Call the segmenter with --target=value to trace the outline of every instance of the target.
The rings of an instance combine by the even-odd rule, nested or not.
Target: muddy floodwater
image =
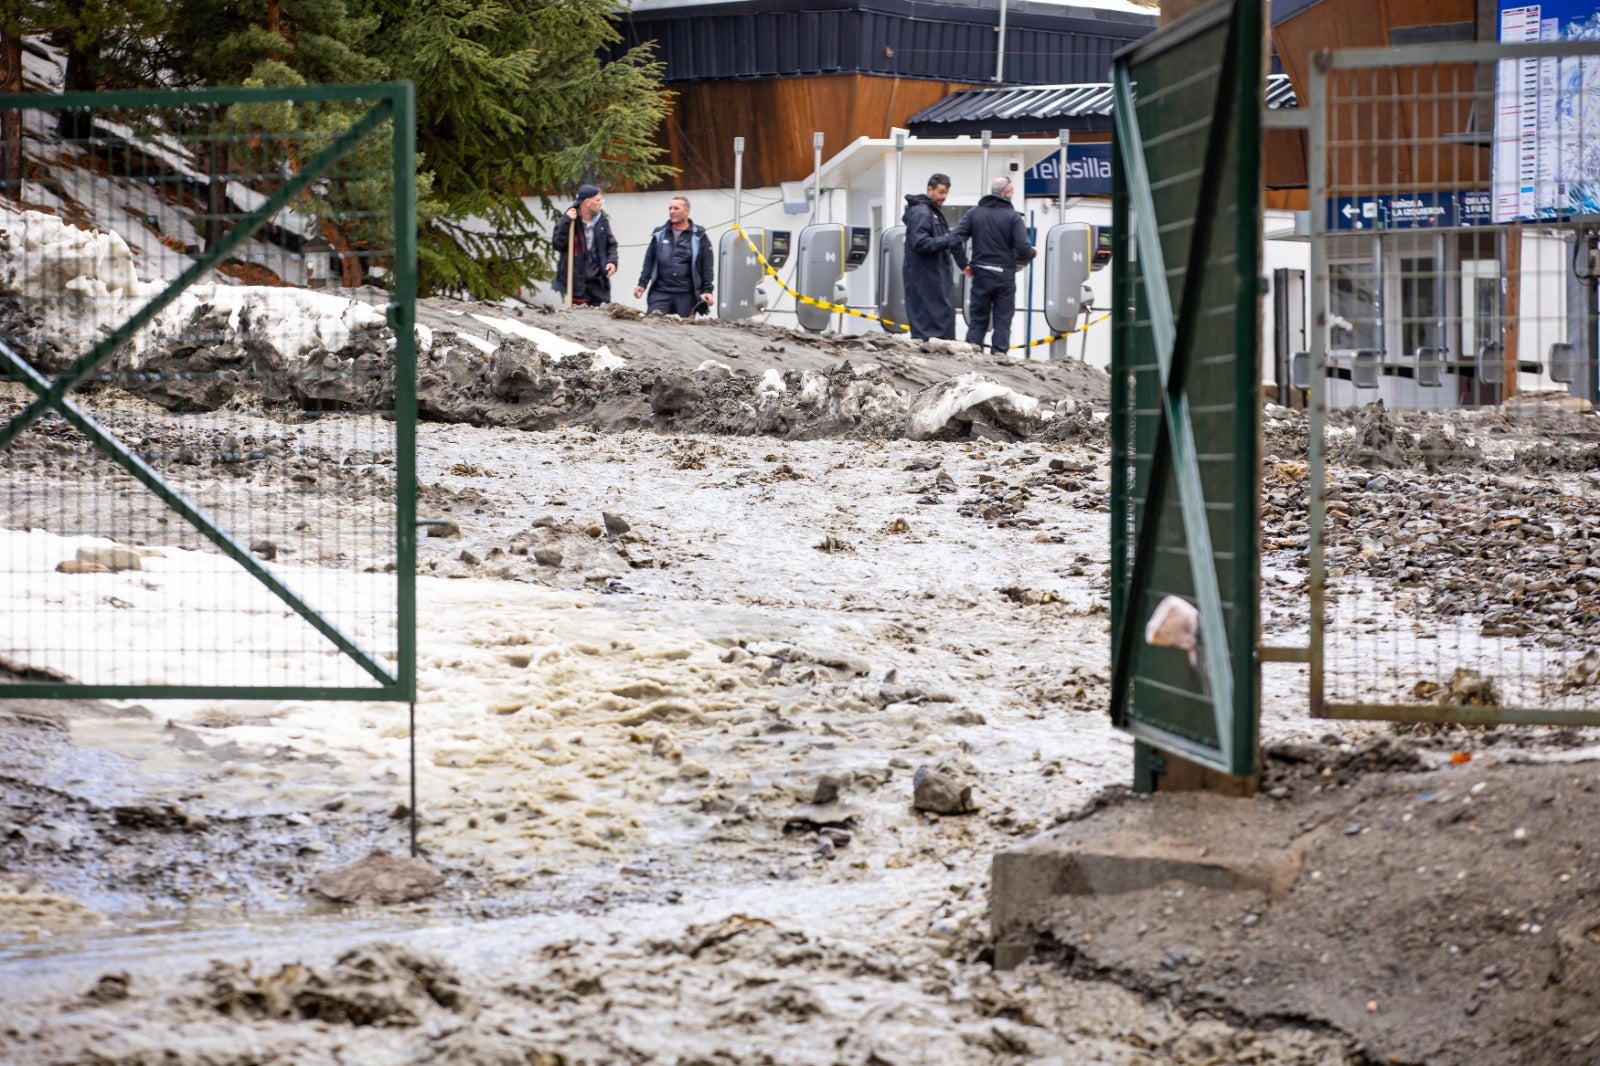
[[[1342,1039],[1315,1030],[1253,1029],[1039,965],[997,974],[989,965],[986,892],[991,856],[1130,779],[1130,741],[1107,725],[1106,457],[1103,442],[835,440],[522,430],[423,424],[418,445],[424,510],[454,520],[458,534],[422,539],[418,589],[417,799],[420,851],[445,877],[432,897],[391,906],[334,905],[307,891],[313,878],[379,850],[404,855],[409,846],[407,707],[299,702],[29,703],[0,710],[0,796],[2,1057],[16,1062],[273,1062],[824,1063],[1345,1061]],[[918,771],[945,773],[971,787],[970,811],[939,816],[911,806]],[[113,596],[154,596],[133,573],[109,576]],[[1290,717],[1269,728],[1296,737],[1322,732]],[[628,528],[595,535],[607,512]],[[535,550],[510,548],[534,530]]]
[[[1105,375],[1084,365],[999,359],[951,346],[550,314],[582,358],[506,342],[492,354],[446,342],[459,311],[436,305],[420,374],[434,410],[418,428],[419,515],[438,520],[419,541],[415,730],[408,705],[302,701],[5,701],[0,722],[0,1061],[24,1063],[1143,1063],[1585,1062],[1596,981],[1584,901],[1598,875],[1581,835],[1595,778],[1591,730],[1419,729],[1308,718],[1306,667],[1275,663],[1262,672],[1263,795],[1247,803],[1279,804],[1312,868],[1285,900],[1203,898],[1173,885],[1056,915],[1033,956],[1012,970],[994,969],[989,868],[1000,850],[1131,802],[1132,741],[1109,725],[1109,506]],[[1578,706],[1596,683],[1593,414],[1567,411],[1562,436],[1496,412],[1407,418],[1374,409],[1334,420],[1328,444],[1341,576],[1356,582],[1329,615],[1345,632],[1380,635],[1387,658],[1351,653],[1351,674],[1378,662],[1377,684],[1469,703],[1520,683],[1487,670],[1514,651]],[[171,528],[144,544],[139,568],[58,574],[77,542],[60,531],[75,502],[111,497],[141,522],[154,512],[51,429],[0,453],[0,553],[44,563],[48,588],[1,588],[13,636],[38,604],[122,611],[115,669],[158,679],[198,618],[223,670],[248,676],[282,620],[249,604],[256,591]],[[1263,418],[1263,639],[1291,646],[1306,640],[1306,418],[1269,406]],[[370,507],[379,464],[315,422],[296,425],[297,466],[235,455],[227,471],[195,468],[199,496],[248,490],[254,521],[300,529],[287,478],[331,487]],[[86,400],[104,422],[162,450],[181,429],[162,396],[103,389]],[[371,582],[330,570],[346,547],[310,532],[275,549],[283,572],[360,597]],[[270,408],[233,396],[220,408],[232,438],[273,441],[286,432]],[[1405,656],[1444,646],[1477,650],[1479,674]],[[1463,613],[1477,625],[1468,644],[1429,636]],[[0,661],[13,678],[52,665]]]

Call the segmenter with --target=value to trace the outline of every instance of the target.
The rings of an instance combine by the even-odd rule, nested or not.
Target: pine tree
[[[72,0],[0,0],[0,93],[19,93],[23,91],[23,39],[28,36],[46,34],[73,27],[77,22],[77,3]],[[20,198],[24,168],[21,110],[12,108],[0,112],[0,195],[14,200]]]
[[[365,42],[379,22],[375,16],[354,10],[343,0],[168,0],[172,14],[163,47],[172,82],[178,85],[215,87],[245,85],[281,87],[314,82],[359,82],[382,77],[382,63],[365,52]],[[204,124],[195,129],[197,146],[209,177],[202,230],[208,246],[221,238],[228,210],[223,176],[235,170],[233,142],[227,133],[262,118],[262,113],[246,111],[231,121],[224,115],[221,129]],[[299,124],[292,114],[279,111],[280,126],[260,128],[272,138],[287,137]],[[336,246],[349,240],[335,233]],[[346,281],[359,281],[359,275],[347,275]]]
[[[419,229],[418,249],[424,290],[464,290],[479,296],[501,295],[548,276],[551,262],[547,223],[526,208],[523,195],[539,196],[548,212],[551,190],[570,190],[582,181],[648,183],[668,174],[652,137],[666,113],[668,99],[660,84],[660,65],[644,47],[603,63],[598,51],[618,40],[610,0],[373,0],[382,22],[372,39],[392,78],[412,80],[417,92],[418,148],[426,157],[442,212]]]

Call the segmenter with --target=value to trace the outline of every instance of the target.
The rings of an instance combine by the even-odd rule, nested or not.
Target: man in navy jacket
[[[636,299],[649,290],[647,312],[651,314],[674,314],[686,318],[698,313],[709,313],[713,296],[714,260],[706,230],[689,219],[690,203],[686,197],[674,196],[668,204],[668,222],[654,230],[645,251],[643,268],[634,295]]]
[[[1015,312],[1016,272],[1033,259],[1036,253],[1028,237],[1026,223],[1010,202],[1015,188],[1011,178],[1003,176],[994,180],[991,193],[982,198],[978,205],[961,218],[952,232],[952,238],[959,241],[971,240],[970,263],[966,272],[973,282],[968,306],[966,342],[981,346],[993,318],[993,329],[990,345],[995,353],[1003,354],[1008,350],[1011,324]]]

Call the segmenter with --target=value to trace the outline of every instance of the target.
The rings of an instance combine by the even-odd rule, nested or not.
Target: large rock
[[[368,856],[339,868],[319,875],[310,883],[309,890],[334,902],[390,904],[420,899],[430,895],[444,883],[444,876],[436,867],[422,859],[393,855],[381,850],[376,850]]]

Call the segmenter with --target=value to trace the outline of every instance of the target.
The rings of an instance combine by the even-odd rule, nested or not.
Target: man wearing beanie
[[[570,304],[592,306],[608,303],[610,299],[610,280],[618,267],[618,243],[610,229],[609,221],[603,210],[603,197],[595,185],[586,183],[579,186],[574,203],[555,224],[551,240],[557,252],[557,267],[553,287],[557,293],[567,293],[570,277]]]

